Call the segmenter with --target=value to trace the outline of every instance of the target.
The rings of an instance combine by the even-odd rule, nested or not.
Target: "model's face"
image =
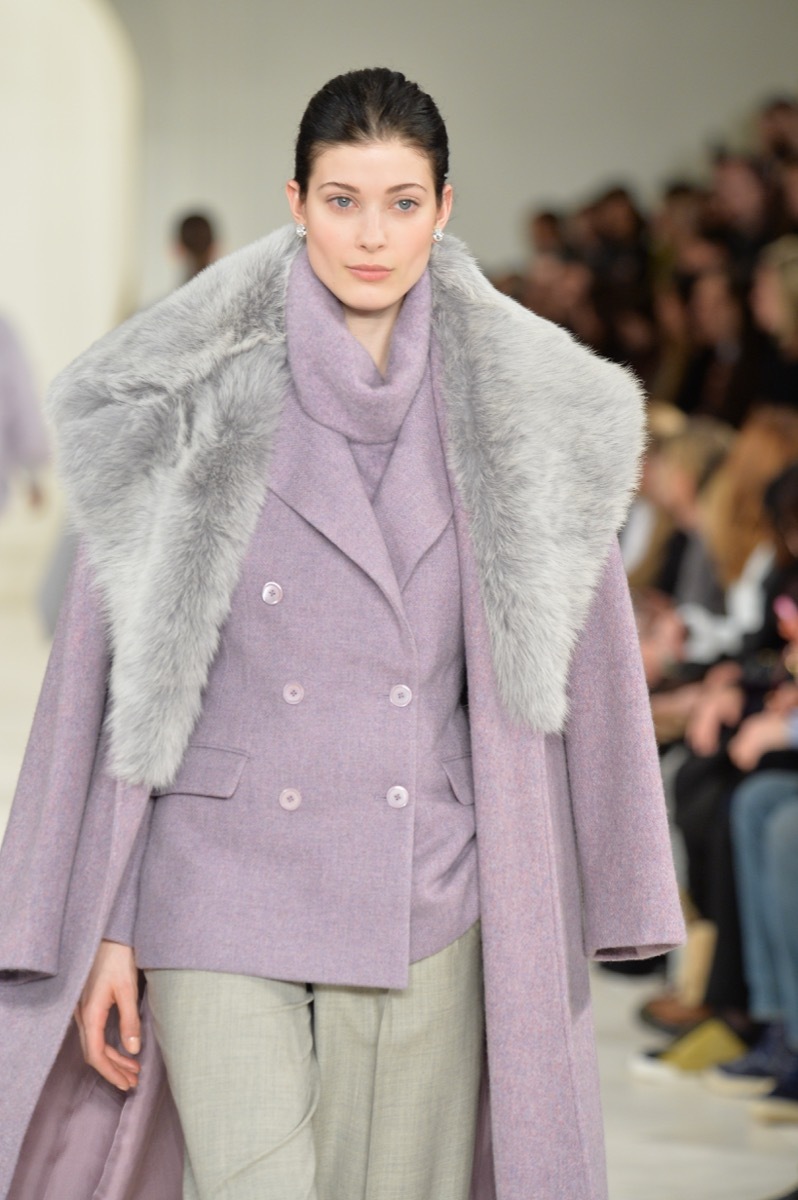
[[[314,163],[305,198],[294,180],[286,186],[293,218],[307,227],[307,252],[313,271],[351,313],[375,315],[397,311],[405,295],[421,277],[427,265],[433,244],[433,231],[446,225],[451,207],[451,188],[447,184],[439,206],[429,157],[408,144],[393,140],[356,145],[338,144],[321,151]]]

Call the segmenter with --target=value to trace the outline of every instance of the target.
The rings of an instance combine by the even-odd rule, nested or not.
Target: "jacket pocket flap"
[[[167,786],[154,789],[151,795],[160,796],[172,794],[193,795],[217,798],[230,798],[236,790],[248,757],[245,752],[227,748],[192,744],[186,748],[184,757],[173,782]]]
[[[442,766],[449,780],[454,795],[461,804],[468,805],[474,805],[474,794],[472,760],[471,754],[453,759],[443,761]]]

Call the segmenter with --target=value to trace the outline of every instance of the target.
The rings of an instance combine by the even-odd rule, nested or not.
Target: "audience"
[[[750,152],[715,149],[704,180],[672,179],[648,215],[625,184],[616,182],[570,210],[533,209],[528,220],[530,259],[520,271],[495,283],[528,307],[561,324],[592,348],[634,368],[648,390],[650,435],[639,491],[620,540],[629,579],[673,824],[674,851],[691,929],[702,934],[701,990],[675,979],[640,1012],[644,1021],[674,1035],[672,1043],[642,1056],[646,1070],[693,1071],[713,1090],[750,1099],[752,1120],[798,1123],[798,521],[798,99],[778,95],[761,106]],[[798,1200],[797,1188],[782,1200]]]

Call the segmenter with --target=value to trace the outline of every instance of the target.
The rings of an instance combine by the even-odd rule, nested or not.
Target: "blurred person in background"
[[[647,406],[647,440],[638,490],[629,512],[626,522],[619,535],[623,562],[631,588],[658,586],[660,581],[667,545],[675,531],[674,523],[652,492],[652,479],[653,463],[663,443],[684,429],[688,420],[679,409],[652,399]]]
[[[721,615],[695,603],[682,604],[680,611],[688,630],[688,655],[693,661],[710,663],[721,657],[733,655],[740,651],[744,637],[760,629],[766,617],[767,601],[766,583],[776,559],[772,522],[764,504],[767,486],[798,456],[798,412],[762,406],[754,411],[741,430],[721,468],[716,472],[701,501],[700,528],[724,591],[724,610]]]
[[[651,460],[646,469],[647,494],[653,504],[671,520],[675,530],[665,551],[659,573],[648,581],[649,585],[668,595],[676,606],[694,604],[710,612],[725,613],[724,589],[715,563],[709,551],[702,524],[704,503],[713,479],[726,460],[735,440],[735,431],[726,423],[707,417],[684,418],[684,426],[668,436],[654,440],[651,449]]]
[[[779,234],[793,234],[798,235],[798,150],[794,155],[781,164],[779,168],[778,186],[779,206],[778,228]]]
[[[712,922],[713,939],[703,943],[707,954],[700,994],[688,1002],[673,988],[647,1002],[640,1013],[645,1021],[676,1035],[676,1040],[658,1056],[652,1051],[641,1059],[647,1072],[656,1063],[672,1069],[706,1067],[743,1055],[746,1049],[716,1022],[703,1027],[699,1040],[682,1039],[680,1033],[719,1015],[744,1037],[756,1039],[759,1030],[749,1014],[729,820],[731,794],[747,772],[798,767],[798,757],[787,738],[782,718],[774,714],[793,702],[796,695],[789,664],[794,663],[778,613],[780,597],[798,595],[798,464],[792,463],[766,489],[765,501],[776,551],[773,569],[766,583],[767,602],[762,628],[747,636],[737,657],[725,659],[707,673],[703,682],[691,685],[694,699],[688,716],[685,748],[672,759],[678,745],[669,750],[676,823],[687,855],[685,883],[697,916]],[[662,638],[651,643],[649,658],[655,655]],[[774,734],[773,721],[782,722]]]
[[[754,319],[765,336],[757,393],[762,400],[774,404],[783,404],[798,410],[798,235],[787,235],[768,245],[759,257],[750,296],[751,307]]]
[[[755,160],[763,174],[771,184],[777,184],[779,176],[779,167],[792,158],[798,155],[798,99],[789,95],[777,95],[766,101],[761,107],[756,116],[756,135]]]
[[[528,242],[533,259],[541,254],[551,254],[562,257],[566,249],[565,232],[561,214],[553,210],[547,209],[534,209],[529,215],[527,221]]]
[[[750,999],[748,1012],[761,1029],[751,1048],[738,1057],[707,1072],[706,1083],[719,1094],[755,1100],[750,1109],[752,1117],[761,1121],[798,1123],[798,687],[794,678],[798,664],[798,604],[784,591],[773,601],[781,636],[788,642],[783,655],[786,680],[767,695],[763,709],[743,719],[728,746],[729,757],[741,772],[755,772],[737,786],[731,798],[731,825],[737,895],[741,921],[744,971]],[[793,469],[792,489],[794,503],[793,524],[788,533],[798,553],[798,468]]]
[[[9,322],[0,315],[0,512],[8,501],[10,486],[16,476],[25,479],[25,493],[30,504],[36,508],[44,501],[38,474],[46,464],[49,456],[47,435],[41,414],[31,368],[19,339]]]
[[[686,414],[709,414],[739,428],[754,402],[761,352],[760,340],[752,329],[746,308],[745,295],[734,281],[730,271],[716,268],[701,272],[692,285],[688,302],[691,336],[693,348],[684,369],[683,377],[674,401]]]
[[[654,281],[663,284],[669,283],[676,268],[680,248],[697,237],[701,228],[702,216],[707,194],[694,183],[686,180],[674,180],[665,185],[659,203],[655,208],[649,221],[651,242],[651,265]]]
[[[762,707],[766,692],[783,681],[782,654],[785,644],[774,610],[774,602],[782,592],[798,593],[798,564],[795,531],[798,516],[798,422],[790,412],[763,410],[756,420],[767,424],[744,442],[746,431],[742,431],[725,467],[717,474],[723,483],[709,527],[710,544],[722,570],[735,570],[747,544],[755,549],[766,541],[772,545],[771,568],[761,582],[761,620],[740,641],[736,654],[727,654],[707,672],[702,683],[685,686],[685,737],[689,755],[683,756],[673,783],[675,819],[687,849],[689,895],[701,916],[715,922],[717,940],[703,1003],[692,1012],[670,994],[646,1004],[643,1015],[652,1023],[662,1020],[672,1029],[682,1020],[687,1027],[708,1015],[707,1006],[732,1021],[741,1033],[750,1031],[728,819],[729,797],[741,777],[741,764],[730,757],[729,740],[744,718]],[[773,473],[769,484],[757,483],[757,472],[750,464],[747,486],[734,487],[741,443],[751,458],[768,455]],[[737,548],[732,532],[736,520],[746,534]],[[785,443],[780,470],[776,467],[781,440]],[[724,512],[728,531],[721,536],[719,528]]]
[[[675,280],[655,286],[653,298],[653,314],[658,345],[658,354],[651,373],[650,394],[659,401],[675,407],[675,400],[682,385],[692,349],[687,305],[683,295]]]
[[[217,259],[219,253],[218,240],[214,222],[208,214],[200,212],[193,212],[179,218],[175,225],[173,242],[176,255],[181,263],[183,282],[187,282]]]
[[[712,183],[705,220],[705,229],[726,246],[734,266],[734,282],[741,287],[748,287],[759,252],[776,234],[776,199],[755,160],[744,155],[731,154],[721,151],[714,158]]]

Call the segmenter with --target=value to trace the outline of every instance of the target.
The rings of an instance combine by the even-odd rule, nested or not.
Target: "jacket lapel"
[[[374,511],[387,547],[399,587],[403,592],[422,557],[439,538],[452,517],[452,501],[448,486],[445,458],[429,389],[423,385],[406,417],[383,479],[374,499]]]
[[[302,409],[292,394],[286,400],[269,486],[276,495],[343,552],[375,582],[395,609],[402,612],[402,603],[392,562],[373,509],[364,489],[358,469],[345,437],[313,420]]]

